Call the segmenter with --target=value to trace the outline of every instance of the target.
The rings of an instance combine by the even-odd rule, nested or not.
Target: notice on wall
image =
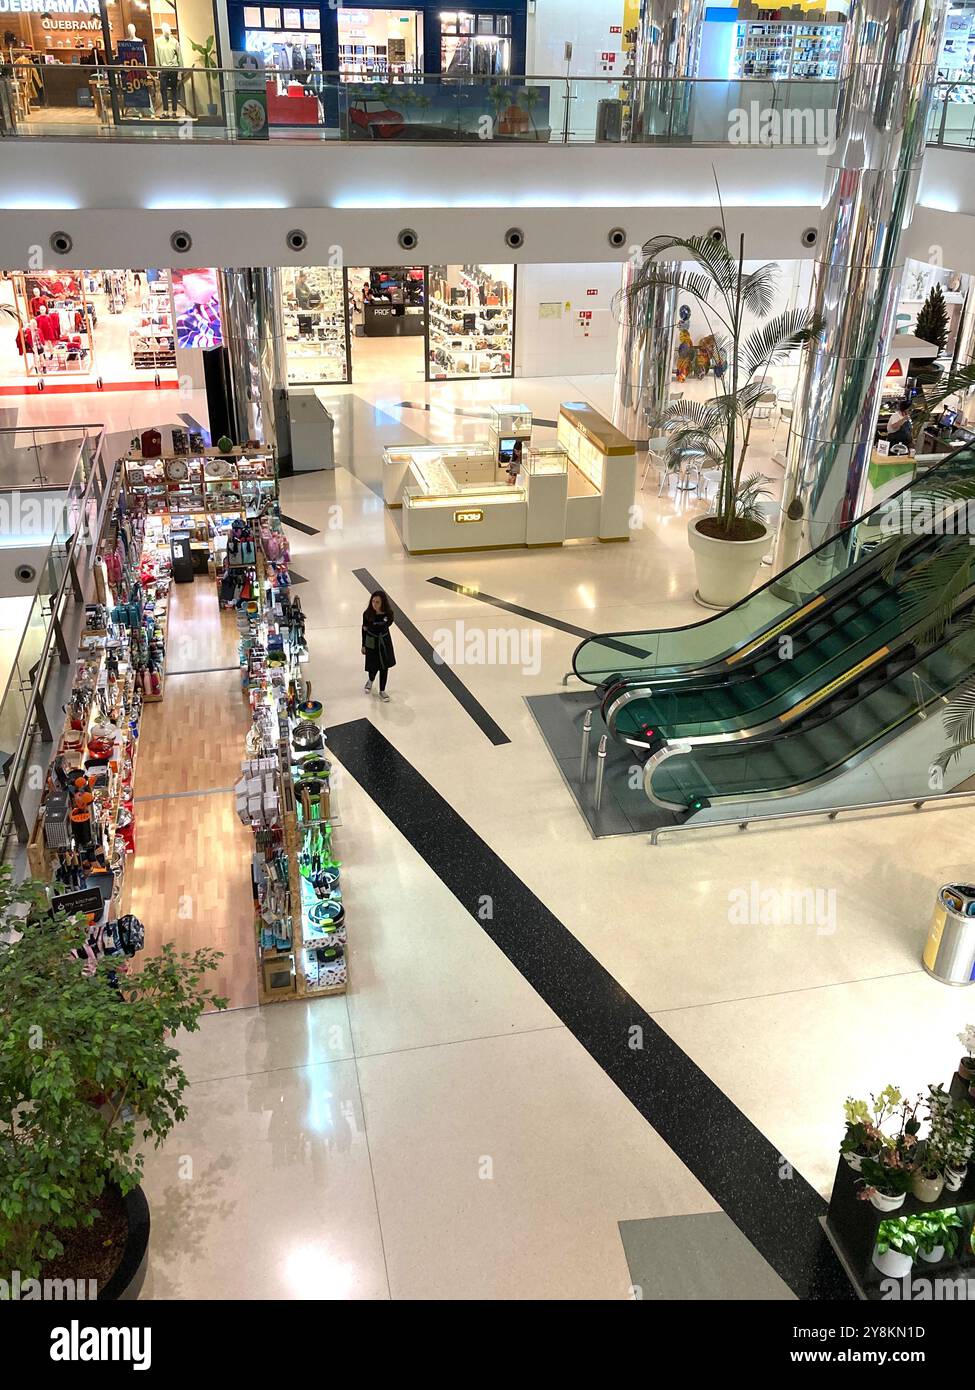
[[[540,302],[538,308],[538,315],[539,319],[561,319],[563,315],[563,311],[561,302]]]

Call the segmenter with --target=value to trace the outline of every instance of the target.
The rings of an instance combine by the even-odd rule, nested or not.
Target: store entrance
[[[421,11],[392,9],[348,10],[338,8],[339,71],[341,81],[394,82],[410,81],[423,72],[423,16]]]
[[[426,380],[426,273],[423,267],[350,267],[348,274],[352,359],[352,380],[359,383]]]

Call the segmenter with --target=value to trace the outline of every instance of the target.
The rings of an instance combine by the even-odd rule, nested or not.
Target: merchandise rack
[[[834,80],[838,78],[845,31],[845,24],[814,23],[802,21],[752,20],[737,23],[732,75],[737,78],[816,80]]]

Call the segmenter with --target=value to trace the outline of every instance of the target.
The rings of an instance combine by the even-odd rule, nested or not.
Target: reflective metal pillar
[[[292,452],[285,344],[283,332],[277,271],[272,268],[238,268],[222,270],[225,344],[230,405],[236,428],[237,442],[255,439],[274,446],[282,472],[290,473]]]
[[[681,79],[696,77],[707,0],[642,0],[634,62],[634,79],[630,85],[630,138],[635,141],[671,138],[687,130],[691,108],[691,90]]]
[[[677,318],[677,291],[664,287],[649,287],[640,292],[635,300],[629,299],[629,292],[644,262],[631,259],[623,266],[623,282],[618,304],[619,328],[613,414],[614,424],[633,441],[646,440],[650,424],[650,436],[657,434],[651,422],[661,414],[668,400],[672,366],[674,329]],[[658,263],[661,272],[678,272],[678,263]]]
[[[807,354],[796,400],[783,504],[798,498],[803,510],[802,552],[812,548],[859,514],[903,268],[901,234],[910,221],[917,194],[934,67],[943,21],[943,0],[851,0],[834,145],[828,154],[812,303],[826,321],[825,333]]]

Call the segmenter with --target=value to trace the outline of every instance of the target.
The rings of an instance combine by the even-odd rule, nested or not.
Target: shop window
[[[429,347],[428,374],[431,379],[456,379],[512,376],[515,311],[515,268],[511,265],[436,265],[429,268]]]
[[[281,270],[281,299],[289,384],[343,383],[349,380],[346,278],[341,268],[319,267],[300,268],[288,267]]]
[[[361,10],[340,8],[338,14],[339,70],[341,79],[346,82],[361,81],[401,82],[423,73],[423,11],[392,9]]]
[[[513,21],[511,14],[491,14],[472,11],[441,11],[441,70],[445,75],[460,77],[484,77],[509,74],[511,70]]]

